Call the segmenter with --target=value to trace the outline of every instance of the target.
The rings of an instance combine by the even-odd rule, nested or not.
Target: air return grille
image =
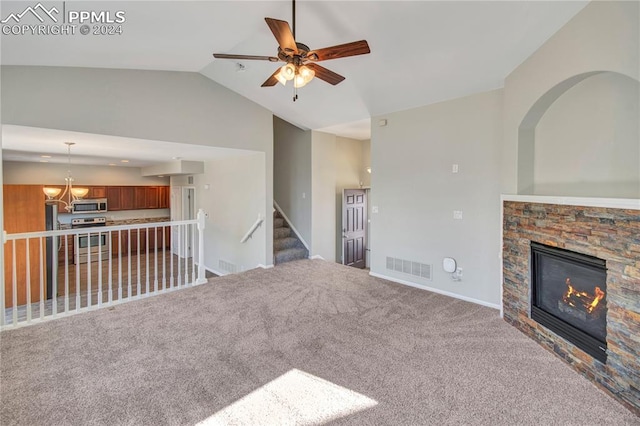
[[[237,267],[236,265],[229,262],[223,260],[219,260],[219,268],[223,271],[225,271],[231,273],[236,273],[237,271]]]
[[[389,257],[386,257],[386,267],[387,269],[419,277],[426,279],[431,280],[432,276],[432,266],[430,265],[412,261]]]

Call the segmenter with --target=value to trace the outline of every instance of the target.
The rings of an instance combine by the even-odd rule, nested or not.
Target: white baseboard
[[[491,308],[498,310],[501,310],[501,305],[497,304],[490,303],[458,294],[427,286],[396,278],[391,277],[376,273],[370,271],[369,275],[375,277],[420,289],[429,291],[450,297],[458,299]]]
[[[206,270],[218,276],[223,276],[231,274],[228,272],[222,272],[212,268],[205,266],[205,270]]]
[[[309,259],[315,260],[316,259],[321,260],[325,260],[322,256],[318,255],[312,255],[314,256],[309,256]]]
[[[272,264],[268,265],[260,264],[259,264],[255,267],[257,268],[266,269],[270,269],[274,267],[274,265]]]
[[[275,207],[278,211],[283,217],[290,227],[291,230],[295,233],[299,240],[300,240],[307,250],[309,252],[311,251],[309,246],[297,230],[290,219],[289,219],[274,199],[273,203]]]

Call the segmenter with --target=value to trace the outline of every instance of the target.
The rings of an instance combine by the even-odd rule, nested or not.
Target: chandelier
[[[74,188],[73,185],[73,179],[71,171],[71,153],[70,155],[71,146],[76,144],[72,142],[64,142],[67,146],[68,162],[69,169],[65,178],[65,185],[64,192],[61,188],[53,187],[43,187],[43,191],[47,198],[47,203],[53,203],[58,202],[64,204],[67,211],[71,213],[73,202],[84,197],[88,194],[89,189],[80,187]]]

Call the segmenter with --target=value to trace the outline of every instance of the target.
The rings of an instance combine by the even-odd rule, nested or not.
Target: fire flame
[[[593,296],[586,292],[579,292],[572,286],[570,278],[566,278],[566,284],[568,288],[567,292],[563,296],[563,302],[572,307],[576,307],[576,303],[580,303],[587,313],[591,314],[597,307],[601,300],[605,297],[605,293],[596,285]]]

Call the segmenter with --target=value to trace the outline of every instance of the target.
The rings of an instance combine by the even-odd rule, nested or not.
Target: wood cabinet
[[[106,186],[89,186],[89,192],[87,196],[87,198],[93,199],[100,198],[106,198],[107,196]]]
[[[121,197],[121,187],[117,186],[110,186],[106,188],[106,196],[107,200],[108,210],[113,210],[115,211],[122,210]]]
[[[159,187],[145,187],[146,203],[147,208],[152,209],[156,209],[160,208],[159,191]]]
[[[24,240],[10,241],[5,244],[4,253],[5,305],[10,308],[13,304],[13,290],[14,284],[13,277],[14,271],[16,276],[15,284],[17,304],[22,305],[26,303],[28,285],[31,292],[31,302],[39,302],[39,291],[41,266],[39,260],[41,255],[45,259],[47,253],[40,253],[40,242],[38,238],[32,238],[28,243]],[[41,231],[45,231],[45,196],[42,190],[43,185],[3,185],[3,203],[4,229],[8,234]],[[30,259],[29,268],[26,267],[27,251]],[[46,252],[46,245],[43,240],[42,249]],[[27,272],[30,279],[27,284]]]
[[[105,195],[107,199],[109,211],[149,209],[169,208],[169,195],[170,193],[169,186],[107,186],[105,189]]]

